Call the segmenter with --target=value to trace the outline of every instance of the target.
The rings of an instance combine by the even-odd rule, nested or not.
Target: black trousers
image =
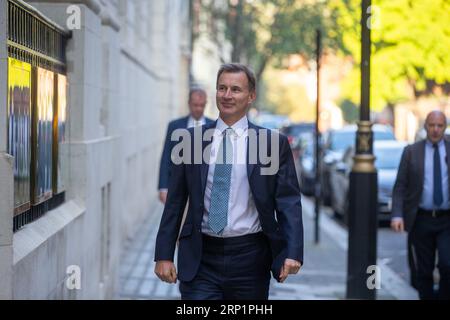
[[[187,300],[267,300],[268,296],[270,281],[270,269],[272,258],[269,244],[266,236],[261,233],[228,238],[217,238],[203,235],[203,254],[198,272],[192,281],[186,282],[180,282],[181,299]]]
[[[441,299],[450,300],[450,215],[445,215],[434,217],[430,215],[424,215],[418,214],[415,222],[410,234],[411,248],[416,271],[416,283],[420,299]],[[434,291],[433,272],[435,268],[436,251],[438,255],[438,268],[440,276],[439,287],[437,297]]]

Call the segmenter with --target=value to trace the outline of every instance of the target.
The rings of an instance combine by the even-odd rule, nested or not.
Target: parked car
[[[295,123],[287,126],[281,127],[280,132],[287,136],[287,137],[292,149],[300,148],[299,141],[300,143],[300,138],[303,133],[308,132],[312,133],[315,132],[315,123],[303,122],[301,123]]]
[[[377,168],[378,184],[378,203],[379,221],[383,222],[390,220],[390,215],[392,207],[392,193],[402,153],[407,143],[398,141],[374,141],[375,168]],[[341,216],[346,222],[347,220],[349,197],[348,191],[349,189],[349,175],[353,165],[354,147],[349,147],[345,153],[342,159],[335,164],[330,171],[331,205],[336,215]]]
[[[292,152],[296,169],[297,176],[300,183],[300,159],[303,153],[301,137],[306,134],[312,135],[315,131],[315,123],[296,123],[294,124],[288,125],[281,128],[280,131],[283,134],[287,136]]]
[[[343,158],[344,153],[347,149],[355,144],[357,127],[356,125],[349,125],[337,130],[330,130],[324,134],[323,159],[321,163],[321,174],[322,196],[325,205],[331,205],[330,182],[330,168]],[[391,127],[389,126],[378,124],[374,124],[372,127],[374,141],[387,140],[396,140],[394,133]]]
[[[306,132],[301,134],[299,138],[299,142],[300,148],[299,157],[297,161],[299,168],[299,181],[300,189],[303,194],[307,196],[313,196],[315,191],[315,181],[316,177],[315,162],[315,137],[313,132]]]

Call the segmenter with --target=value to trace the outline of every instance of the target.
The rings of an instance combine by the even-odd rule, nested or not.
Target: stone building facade
[[[6,124],[6,110],[8,74],[8,0],[0,0],[0,243],[0,299],[113,299],[118,283],[118,264],[124,240],[135,235],[138,226],[157,203],[157,181],[160,154],[167,123],[171,119],[187,112],[186,100],[189,86],[190,52],[190,2],[185,0],[148,1],[144,0],[54,0],[17,2],[27,5],[30,9],[71,33],[65,48],[67,64],[67,124],[65,154],[65,199],[63,203],[34,221],[13,232],[14,198],[14,161],[7,151],[8,130]],[[74,19],[78,11],[80,19],[80,27],[69,30],[68,18]]]

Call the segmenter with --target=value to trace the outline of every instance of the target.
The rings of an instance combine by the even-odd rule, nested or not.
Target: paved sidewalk
[[[275,300],[328,300],[345,299],[346,274],[347,256],[346,250],[347,244],[347,232],[322,211],[320,224],[321,232],[319,245],[314,245],[313,203],[310,199],[303,197],[303,218],[305,234],[305,264],[299,274],[289,276],[285,283],[281,284],[272,279],[269,299]],[[163,207],[159,204],[150,216],[142,225],[137,233],[137,236],[126,244],[120,268],[120,291],[118,295],[118,299],[180,299],[178,285],[170,285],[159,280],[154,273],[154,245],[157,231]],[[381,288],[377,293],[377,299],[417,299],[416,293],[405,281],[386,266],[381,264]]]

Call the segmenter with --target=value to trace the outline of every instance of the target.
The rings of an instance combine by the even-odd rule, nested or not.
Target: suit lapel
[[[445,137],[444,140],[446,152],[446,154],[445,158],[447,166],[448,180],[449,198],[450,196],[450,160],[450,141],[445,140]]]
[[[255,164],[250,164],[248,160],[249,160],[247,155],[247,173],[248,179],[250,182],[250,178],[254,170],[255,166]],[[248,152],[249,147],[248,144],[248,140],[247,142],[247,154]]]
[[[246,159],[247,163],[247,174],[249,182],[250,184],[250,178],[255,168],[256,164],[252,163],[250,163],[249,158],[249,154],[250,150],[249,145],[250,141],[249,136],[248,134],[247,141],[247,155]],[[259,132],[258,127],[253,124],[249,121],[248,124],[248,128],[255,131],[256,132],[256,136],[258,136]]]
[[[185,116],[187,117],[183,118],[183,128],[188,128],[188,126],[189,116]]]
[[[419,154],[419,162],[418,160],[420,179],[420,185],[423,186],[424,180],[424,168],[425,152],[425,148],[426,142],[425,140],[420,144],[419,149],[420,147]]]

